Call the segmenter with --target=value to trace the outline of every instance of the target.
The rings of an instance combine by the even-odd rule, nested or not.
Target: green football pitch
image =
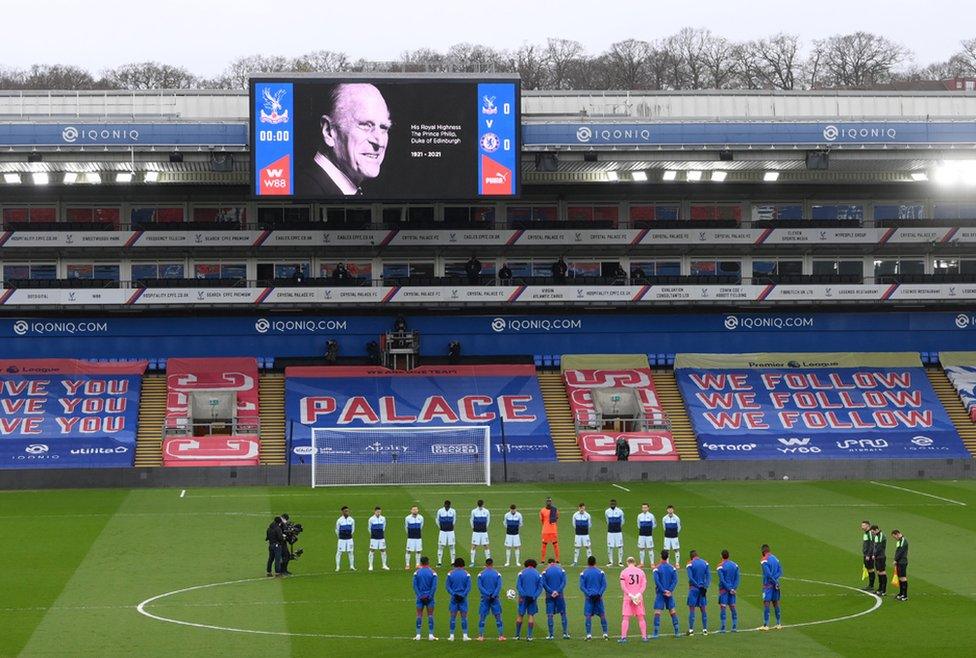
[[[894,481],[890,482],[809,482],[516,484],[487,487],[401,487],[329,489],[262,488],[40,491],[0,492],[0,531],[8,560],[0,578],[0,655],[111,656],[235,655],[240,656],[334,655],[423,655],[435,651],[468,654],[594,655],[646,652],[693,656],[728,655],[975,655],[976,579],[976,481]],[[447,644],[447,595],[440,591],[436,616],[438,643],[413,642],[415,612],[410,572],[404,570],[404,517],[413,503],[427,516],[424,547],[434,562],[437,541],[432,515],[446,497],[459,509],[459,554],[468,559],[468,513],[480,496],[492,512],[491,541],[496,562],[503,563],[501,515],[512,502],[524,513],[523,558],[539,556],[538,509],[549,494],[561,511],[562,559],[567,566],[571,640],[545,641],[545,616],[540,616],[534,644],[495,641],[494,624],[489,620],[486,643]],[[719,613],[715,583],[709,592],[709,636],[673,638],[669,633],[648,646],[635,641],[636,623],[631,624],[631,643],[621,648],[614,641],[620,630],[619,568],[608,568],[607,604],[611,641],[584,642],[577,568],[573,568],[570,517],[578,501],[586,502],[595,520],[594,551],[601,565],[607,563],[602,511],[614,497],[626,512],[625,553],[636,554],[634,522],[641,502],[648,502],[659,520],[670,502],[682,519],[682,562],[694,548],[715,568],[722,548],[729,549],[745,575],[739,593],[740,633],[718,636]],[[903,530],[911,545],[909,602],[894,601],[895,584],[883,602],[861,591],[860,520]],[[284,512],[306,527],[300,543],[306,554],[292,565],[292,578],[265,578],[265,529],[274,514]],[[754,632],[761,621],[759,546],[768,542],[783,563],[783,631]],[[366,520],[375,505],[381,505],[388,520],[389,571],[366,572]],[[335,521],[342,504],[350,506],[357,521],[356,572],[335,572]],[[684,570],[677,597],[681,629],[687,628]],[[515,605],[507,600],[502,604],[507,636],[513,636]],[[501,568],[505,589],[514,586],[515,568]],[[476,604],[473,599],[472,635],[476,635]],[[440,568],[441,588],[448,569]]]

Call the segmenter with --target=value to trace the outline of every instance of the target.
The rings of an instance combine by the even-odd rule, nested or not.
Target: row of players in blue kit
[[[545,597],[549,640],[554,639],[554,616],[560,614],[564,639],[569,639],[565,594],[567,579],[565,570],[552,558],[540,574],[536,560],[528,559],[517,578],[515,589],[507,591],[508,598],[518,598],[515,639],[520,641],[523,621],[527,622],[526,640],[532,640],[539,598]],[[678,571],[668,562],[669,552],[663,549],[660,562],[652,567],[655,590],[653,637],[648,639],[643,601],[646,578],[634,558],[629,558],[620,578],[624,595],[620,641],[626,641],[630,616],[637,617],[643,641],[659,637],[661,613],[666,610],[670,614],[675,637],[681,634],[673,595],[678,585]],[[604,597],[607,589],[606,574],[596,566],[596,558],[590,556],[579,580],[579,588],[584,597],[585,640],[592,640],[592,616],[599,617],[604,639],[609,639]],[[484,640],[485,623],[489,614],[494,617],[499,640],[505,640],[501,606],[502,576],[493,566],[493,559],[487,558],[483,569],[476,579],[480,596],[478,640]],[[449,640],[454,640],[457,621],[459,616],[463,641],[468,641],[468,597],[472,588],[472,577],[464,568],[464,558],[456,558],[445,582],[445,589],[449,597],[450,633]],[[692,550],[686,569],[689,587],[687,603],[689,609],[688,636],[694,633],[696,610],[700,612],[703,635],[707,635],[707,591],[711,582],[710,565]],[[438,576],[430,567],[428,558],[423,555],[412,582],[416,598],[416,640],[420,640],[424,612],[427,616],[429,640],[438,640],[434,633],[434,613]],[[724,549],[717,571],[721,626],[719,632],[726,632],[726,608],[731,612],[731,631],[736,632],[738,625],[736,599],[740,581],[739,567]],[[759,630],[769,630],[770,606],[775,611],[776,629],[781,628],[780,589],[782,566],[765,543],[761,548],[763,581],[764,621]]]

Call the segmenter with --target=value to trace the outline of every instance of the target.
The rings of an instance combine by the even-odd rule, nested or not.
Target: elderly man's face
[[[375,178],[379,175],[388,142],[391,123],[389,110],[385,101],[377,88],[366,84],[351,84],[346,87],[342,95],[342,102],[338,103],[334,116],[327,116],[323,124],[323,140],[334,151],[336,163],[353,183],[359,185],[363,180]]]

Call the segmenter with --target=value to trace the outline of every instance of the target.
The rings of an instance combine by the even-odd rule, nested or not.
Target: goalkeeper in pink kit
[[[642,570],[636,566],[636,560],[630,556],[627,560],[627,567],[621,572],[620,582],[623,593],[621,631],[621,636],[618,642],[623,643],[627,642],[630,619],[633,616],[637,617],[642,641],[648,642],[646,619],[643,597],[647,582],[646,576]]]

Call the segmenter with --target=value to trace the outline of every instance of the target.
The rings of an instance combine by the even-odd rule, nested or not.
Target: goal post
[[[480,484],[491,486],[491,432],[489,426],[433,427],[405,427],[386,426],[382,427],[311,427],[312,456],[311,465],[311,487],[333,486],[424,484]]]

